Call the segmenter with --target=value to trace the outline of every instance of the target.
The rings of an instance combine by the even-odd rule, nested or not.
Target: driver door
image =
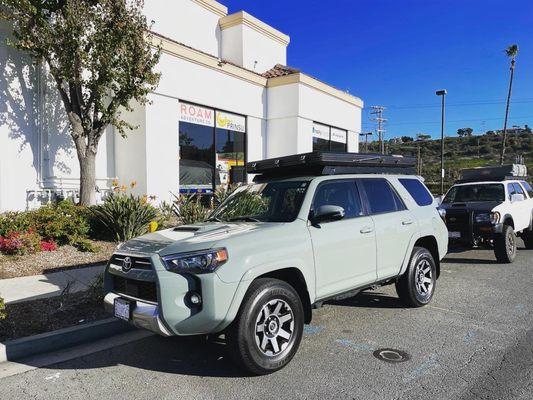
[[[316,291],[318,299],[324,298],[375,282],[377,278],[376,263],[376,245],[374,223],[371,217],[364,214],[358,190],[354,179],[324,181],[317,187],[313,201],[311,212],[325,205],[333,205],[343,207],[346,216],[341,220],[322,223],[308,226],[313,246],[316,276]]]

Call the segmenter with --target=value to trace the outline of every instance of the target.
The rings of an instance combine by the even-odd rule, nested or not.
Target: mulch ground
[[[7,319],[0,321],[0,342],[38,334],[64,328],[88,323],[94,321],[101,320],[111,316],[104,311],[102,296],[91,291],[63,295],[56,297],[6,305]]]
[[[34,254],[22,256],[8,256],[0,254],[0,279],[5,279],[17,277],[45,274],[62,270],[81,268],[106,263],[112,254],[116,247],[116,243],[103,241],[94,241],[101,251],[94,253],[78,251],[75,247],[67,245],[59,247],[56,251],[48,252],[41,252]]]

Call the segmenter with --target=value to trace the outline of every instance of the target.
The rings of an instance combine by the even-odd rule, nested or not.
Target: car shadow
[[[372,308],[390,308],[388,309],[406,308],[399,298],[397,297],[378,292],[363,292],[356,295],[356,296],[341,300],[335,300],[327,301],[325,304],[337,306],[349,307]]]

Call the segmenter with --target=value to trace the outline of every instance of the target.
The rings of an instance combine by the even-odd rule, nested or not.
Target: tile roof
[[[300,70],[287,66],[282,65],[277,63],[274,67],[267,71],[262,74],[263,77],[268,78],[272,78],[290,75],[295,74],[300,72]]]

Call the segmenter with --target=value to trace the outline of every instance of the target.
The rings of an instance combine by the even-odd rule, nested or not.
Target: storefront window
[[[316,123],[313,123],[313,151],[324,151],[347,152],[347,131]]]
[[[199,192],[212,193],[217,186],[246,181],[245,167],[246,123],[245,117],[195,105],[180,102],[179,142],[180,146],[180,192]]]

